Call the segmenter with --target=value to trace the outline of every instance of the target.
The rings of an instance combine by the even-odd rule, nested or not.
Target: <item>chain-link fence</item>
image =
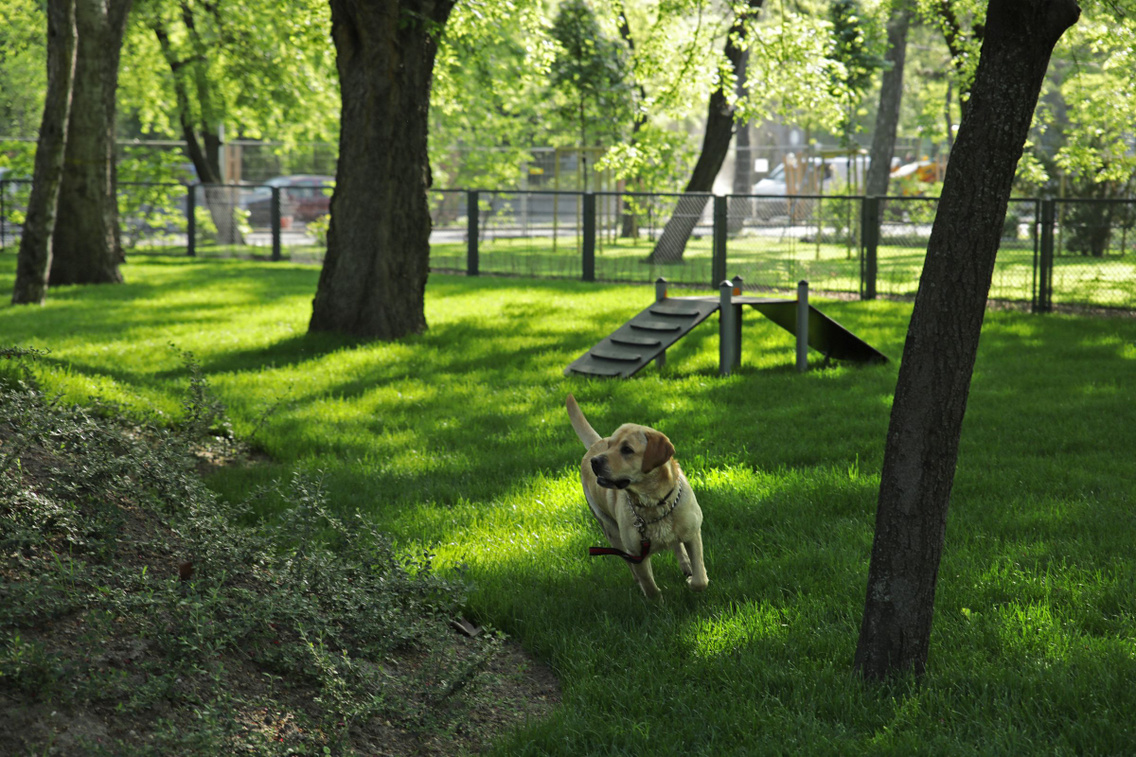
[[[676,283],[712,287],[725,276],[740,275],[752,291],[791,291],[802,278],[815,290],[864,297],[913,297],[917,290],[938,200],[930,197],[792,196],[728,196],[619,193],[461,192],[432,192],[435,226],[431,252],[433,269],[546,277],[563,277],[646,283],[660,276]],[[990,290],[990,299],[1045,311],[1060,306],[1136,309],[1136,210],[1134,201],[1061,201],[1014,197],[1008,207]]]
[[[799,280],[807,280],[814,291],[864,297],[912,297],[917,289],[938,200],[929,197],[777,196],[609,192],[432,190],[429,194],[432,216],[431,267],[441,271],[647,283],[661,276],[677,284],[713,287],[723,278],[741,275],[750,291],[792,291]],[[990,292],[991,300],[1022,304],[1042,312],[1061,307],[1136,309],[1136,201],[1014,198],[1008,207]],[[177,183],[119,182],[119,206],[124,247],[166,245],[199,255],[256,254],[317,262],[322,259],[332,186],[327,176],[296,176],[257,185],[185,185]],[[0,251],[16,250],[31,188],[29,180],[0,178]]]

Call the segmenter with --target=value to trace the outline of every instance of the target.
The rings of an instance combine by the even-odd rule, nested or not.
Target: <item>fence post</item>
[[[479,191],[470,189],[467,193],[467,276],[479,276]]]
[[[596,198],[593,192],[585,192],[582,196],[583,211],[582,270],[582,280],[586,282],[593,282],[595,278],[596,221]]]
[[[1040,230],[1040,241],[1038,253],[1035,263],[1035,293],[1032,311],[1036,313],[1044,313],[1052,311],[1052,287],[1054,244],[1054,230],[1056,215],[1056,202],[1054,198],[1049,197],[1039,200]]]
[[[808,292],[808,282],[802,279],[798,284],[796,331],[797,346],[796,353],[796,368],[798,372],[805,372],[808,367],[808,337],[809,315]]]
[[[862,300],[874,300],[877,295],[877,282],[878,248],[880,232],[880,216],[881,198],[877,196],[868,196],[861,199],[861,270],[860,295]]]
[[[270,217],[272,240],[272,247],[271,260],[278,261],[282,259],[281,248],[281,230],[280,187],[276,186],[271,186],[270,211]]]
[[[727,196],[713,195],[712,267],[711,276],[711,285],[715,286],[726,279],[726,264],[728,226],[728,200]]]
[[[195,256],[196,252],[195,248],[196,240],[196,192],[197,184],[189,184],[187,187],[187,256]]]

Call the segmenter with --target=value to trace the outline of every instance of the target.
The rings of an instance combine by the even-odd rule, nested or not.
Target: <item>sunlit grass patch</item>
[[[344,513],[360,510],[409,552],[434,554],[435,564],[473,582],[467,612],[519,639],[555,666],[566,690],[561,713],[499,745],[506,754],[761,754],[1129,753],[1136,750],[1130,715],[1136,704],[1136,573],[1132,565],[1136,485],[1128,471],[1136,444],[1136,322],[988,312],[969,401],[941,566],[929,671],[924,680],[874,688],[854,679],[851,660],[862,611],[884,438],[911,305],[892,302],[820,302],[825,311],[893,359],[883,367],[836,365],[795,373],[792,336],[749,312],[745,317],[742,368],[720,379],[716,325],[712,318],[669,351],[665,369],[650,367],[629,381],[563,377],[563,367],[653,299],[652,288],[431,274],[426,303],[428,332],[389,344],[306,332],[318,271],[312,267],[243,260],[188,260],[139,255],[124,267],[124,287],[59,289],[42,309],[0,306],[0,331],[11,341],[52,351],[34,370],[44,386],[83,402],[93,395],[140,414],[178,415],[183,401],[182,351],[192,352],[228,412],[235,432],[271,457],[263,465],[214,473],[210,485],[230,500],[294,471],[320,475],[331,504]],[[587,555],[604,537],[586,509],[577,476],[582,449],[562,405],[570,391],[601,434],[628,420],[655,426],[669,435],[702,506],[710,589],[695,596],[669,554],[652,560],[665,601],[646,603],[621,560]],[[257,514],[268,521],[281,514],[268,503]],[[12,270],[0,259],[0,282]]]

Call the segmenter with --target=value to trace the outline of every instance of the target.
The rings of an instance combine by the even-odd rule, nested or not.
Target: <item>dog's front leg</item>
[[[691,571],[687,579],[687,584],[692,590],[699,591],[705,590],[708,585],[708,578],[704,564],[703,547],[700,531],[696,531],[684,544],[686,550],[689,556]]]
[[[629,566],[635,578],[646,597],[650,599],[654,599],[660,595],[660,591],[656,584],[654,579],[649,556],[641,562],[637,564],[629,563]]]
[[[679,564],[680,568],[686,577],[690,577],[693,573],[690,560],[686,549],[682,541],[678,541],[675,545],[673,549],[674,554]]]

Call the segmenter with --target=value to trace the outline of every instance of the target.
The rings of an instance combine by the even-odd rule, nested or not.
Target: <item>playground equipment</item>
[[[565,368],[565,375],[578,374],[602,377],[630,377],[652,361],[661,367],[665,362],[665,351],[713,313],[719,310],[720,375],[725,376],[740,366],[742,310],[744,306],[751,306],[767,318],[796,336],[796,366],[798,371],[807,371],[809,347],[823,353],[825,362],[832,359],[859,362],[887,363],[887,357],[808,302],[808,282],[799,281],[797,299],[776,299],[741,296],[742,278],[721,282],[719,296],[667,297],[665,278],[656,280],[656,301]]]

